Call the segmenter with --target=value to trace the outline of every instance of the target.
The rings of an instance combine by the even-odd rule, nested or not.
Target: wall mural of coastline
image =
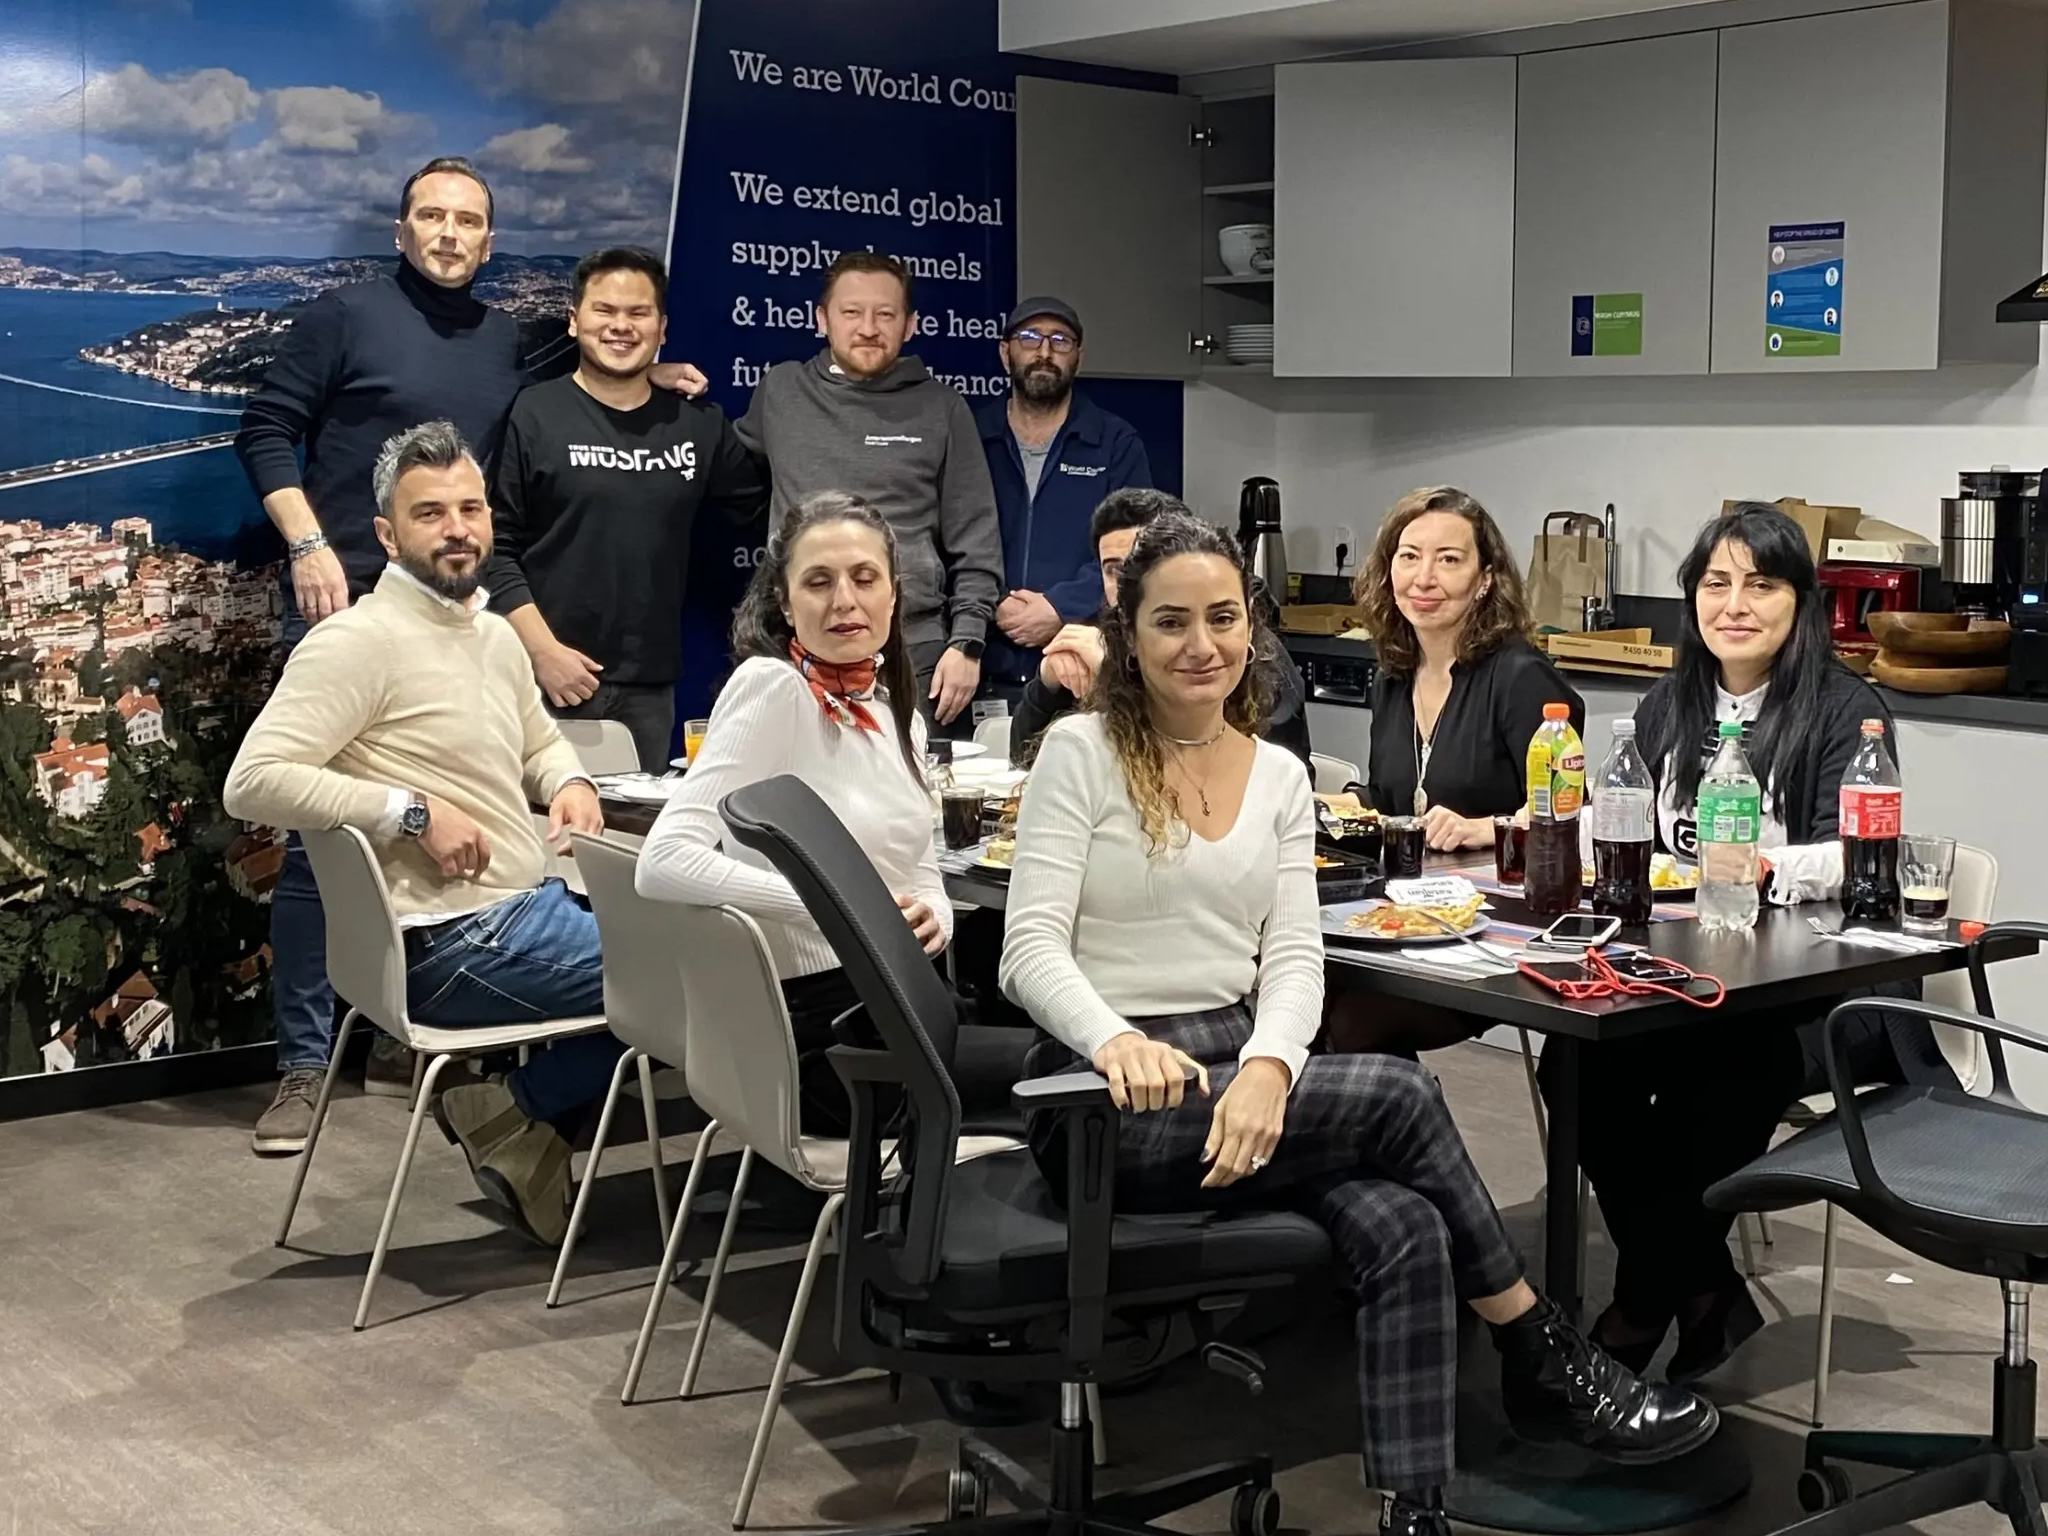
[[[282,855],[276,836],[226,817],[218,787],[277,667],[279,547],[228,446],[242,405],[300,306],[329,287],[389,271],[395,193],[408,171],[435,153],[471,155],[496,192],[498,248],[478,295],[527,319],[561,314],[576,254],[612,242],[664,243],[695,0],[320,0],[285,8],[248,0],[11,0],[0,16],[0,1078],[268,1040],[266,901]]]

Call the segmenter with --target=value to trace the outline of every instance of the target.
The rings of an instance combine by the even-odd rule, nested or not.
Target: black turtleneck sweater
[[[370,591],[387,560],[375,536],[372,469],[382,444],[394,434],[426,420],[453,420],[491,474],[509,408],[522,385],[550,368],[527,369],[518,321],[474,298],[468,287],[453,290],[431,282],[402,259],[394,276],[331,289],[305,306],[281,341],[278,355],[245,409],[235,448],[258,495],[301,486],[348,575],[352,598]],[[576,348],[555,343],[542,353],[548,364],[573,368]],[[296,449],[304,445],[303,477]]]

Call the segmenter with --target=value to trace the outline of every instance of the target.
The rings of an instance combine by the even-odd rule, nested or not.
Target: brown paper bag
[[[1529,571],[1527,597],[1536,628],[1580,632],[1584,627],[1585,598],[1605,596],[1606,543],[1601,519],[1593,515],[1562,511],[1548,514],[1535,541]]]

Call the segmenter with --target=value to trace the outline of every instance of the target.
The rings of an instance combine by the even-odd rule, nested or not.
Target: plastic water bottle
[[[1761,827],[1761,790],[1741,748],[1742,723],[1724,720],[1718,727],[1720,745],[1699,786],[1696,814],[1700,863],[1697,916],[1703,931],[1747,932],[1754,927],[1758,914],[1758,843]]]
[[[1613,746],[1590,790],[1595,879],[1592,903],[1596,914],[1619,917],[1625,924],[1645,924],[1651,919],[1653,901],[1651,871],[1654,830],[1654,787],[1635,744],[1633,718],[1621,718],[1613,723]]]

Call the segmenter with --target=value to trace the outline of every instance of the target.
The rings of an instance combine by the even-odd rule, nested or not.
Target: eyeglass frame
[[[1042,331],[1032,326],[1024,326],[1005,337],[1006,343],[1023,345],[1027,350],[1036,351],[1043,347],[1050,351],[1052,355],[1062,357],[1071,355],[1081,347],[1081,338],[1064,331]],[[1067,343],[1063,348],[1061,342]]]

